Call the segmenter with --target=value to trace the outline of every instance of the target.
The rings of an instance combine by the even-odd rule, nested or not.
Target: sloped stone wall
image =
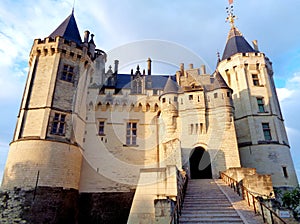
[[[71,224],[76,223],[78,215],[78,191],[73,189],[65,190],[67,189],[59,188],[39,187],[35,190],[23,190],[15,188],[14,190],[6,191],[2,191],[0,194],[0,210],[1,214],[0,219],[0,224],[23,223],[32,223],[36,224],[53,223],[60,223]]]

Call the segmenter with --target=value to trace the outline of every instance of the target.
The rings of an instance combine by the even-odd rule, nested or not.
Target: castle
[[[129,74],[119,74],[118,69],[118,59],[115,60],[114,69],[110,68],[106,69],[106,53],[96,48],[92,35],[87,30],[82,41],[73,11],[54,32],[44,39],[35,39],[28,59],[30,68],[13,139],[10,147],[1,188],[7,190],[21,189],[24,193],[24,201],[35,200],[35,208],[29,212],[37,214],[35,218],[31,217],[37,223],[56,223],[63,220],[67,223],[75,223],[82,215],[87,220],[101,220],[99,211],[105,207],[111,217],[127,217],[130,207],[132,215],[142,197],[144,186],[152,186],[171,198],[177,195],[177,183],[171,177],[179,172],[185,172],[188,178],[219,178],[219,172],[235,167],[255,168],[258,174],[271,174],[274,188],[283,188],[296,187],[298,183],[273,78],[272,63],[258,48],[255,42],[253,48],[246,40],[234,24],[233,14],[228,15],[231,25],[224,51],[213,74],[207,74],[205,67],[195,68],[191,64],[187,69],[182,63],[174,76],[153,74],[151,58],[147,59],[147,69],[143,70],[139,66]],[[144,203],[153,204],[153,198],[157,193],[154,189],[151,197],[141,199]],[[134,224],[135,217],[130,215],[129,222]]]

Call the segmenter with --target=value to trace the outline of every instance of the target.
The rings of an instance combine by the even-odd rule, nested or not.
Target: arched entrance
[[[206,151],[201,147],[196,147],[192,152],[190,156],[189,162],[190,164],[190,171],[191,179],[211,179],[212,177],[211,162],[209,153]]]

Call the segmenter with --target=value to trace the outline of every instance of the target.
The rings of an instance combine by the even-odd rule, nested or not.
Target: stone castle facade
[[[274,187],[296,187],[298,183],[290,152],[289,145],[273,79],[272,64],[265,54],[259,51],[257,45],[251,47],[233,23],[228,36],[224,52],[213,74],[207,74],[205,67],[195,68],[191,65],[186,69],[182,63],[179,70],[172,76],[156,75],[152,73],[150,57],[147,62],[147,69],[143,70],[138,67],[129,74],[119,74],[117,59],[114,66],[106,69],[106,53],[96,48],[92,35],[87,30],[82,41],[73,12],[48,38],[35,40],[30,53],[29,63],[30,67],[13,140],[11,144],[1,188],[5,190],[21,189],[25,195],[35,194],[33,200],[40,200],[38,204],[49,213],[43,217],[42,211],[39,218],[45,221],[55,213],[57,217],[71,222],[82,216],[95,220],[104,213],[103,206],[99,201],[110,201],[114,205],[109,214],[115,216],[125,217],[131,207],[129,222],[134,223],[136,219],[135,213],[142,201],[150,211],[157,191],[153,188],[163,188],[160,193],[174,198],[178,194],[176,179],[170,177],[180,172],[185,172],[189,178],[219,178],[219,172],[235,167],[256,168],[257,173],[271,175]],[[53,203],[62,207],[61,214],[51,212],[51,208],[43,203],[47,197],[53,197]],[[153,186],[143,191],[139,190],[139,186]],[[69,197],[64,199],[62,192],[68,193]]]

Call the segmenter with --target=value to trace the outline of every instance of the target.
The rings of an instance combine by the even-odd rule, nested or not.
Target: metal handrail
[[[188,181],[188,179],[186,175],[184,178],[184,183],[180,189],[177,196],[176,200],[176,204],[172,213],[171,217],[170,224],[178,224],[179,222],[179,217],[181,214],[181,210],[184,200],[186,192]]]
[[[220,174],[222,180],[232,188],[235,190],[240,197],[242,193],[242,198],[248,202],[248,206],[252,207],[251,206],[251,200],[252,198],[252,203],[255,214],[259,213],[258,212],[258,208],[256,207],[256,203],[258,203],[260,205],[261,213],[264,223],[268,220],[267,219],[265,216],[264,210],[263,208],[267,209],[270,213],[271,221],[272,224],[276,222],[274,222],[274,217],[276,217],[281,223],[286,224],[287,224],[282,218],[278,216],[276,212],[275,212],[262,202],[259,200],[257,196],[256,196],[249,190],[240,183],[231,177],[222,172]],[[261,196],[266,196],[264,195],[263,195],[257,194]],[[241,189],[241,193],[240,191]]]

